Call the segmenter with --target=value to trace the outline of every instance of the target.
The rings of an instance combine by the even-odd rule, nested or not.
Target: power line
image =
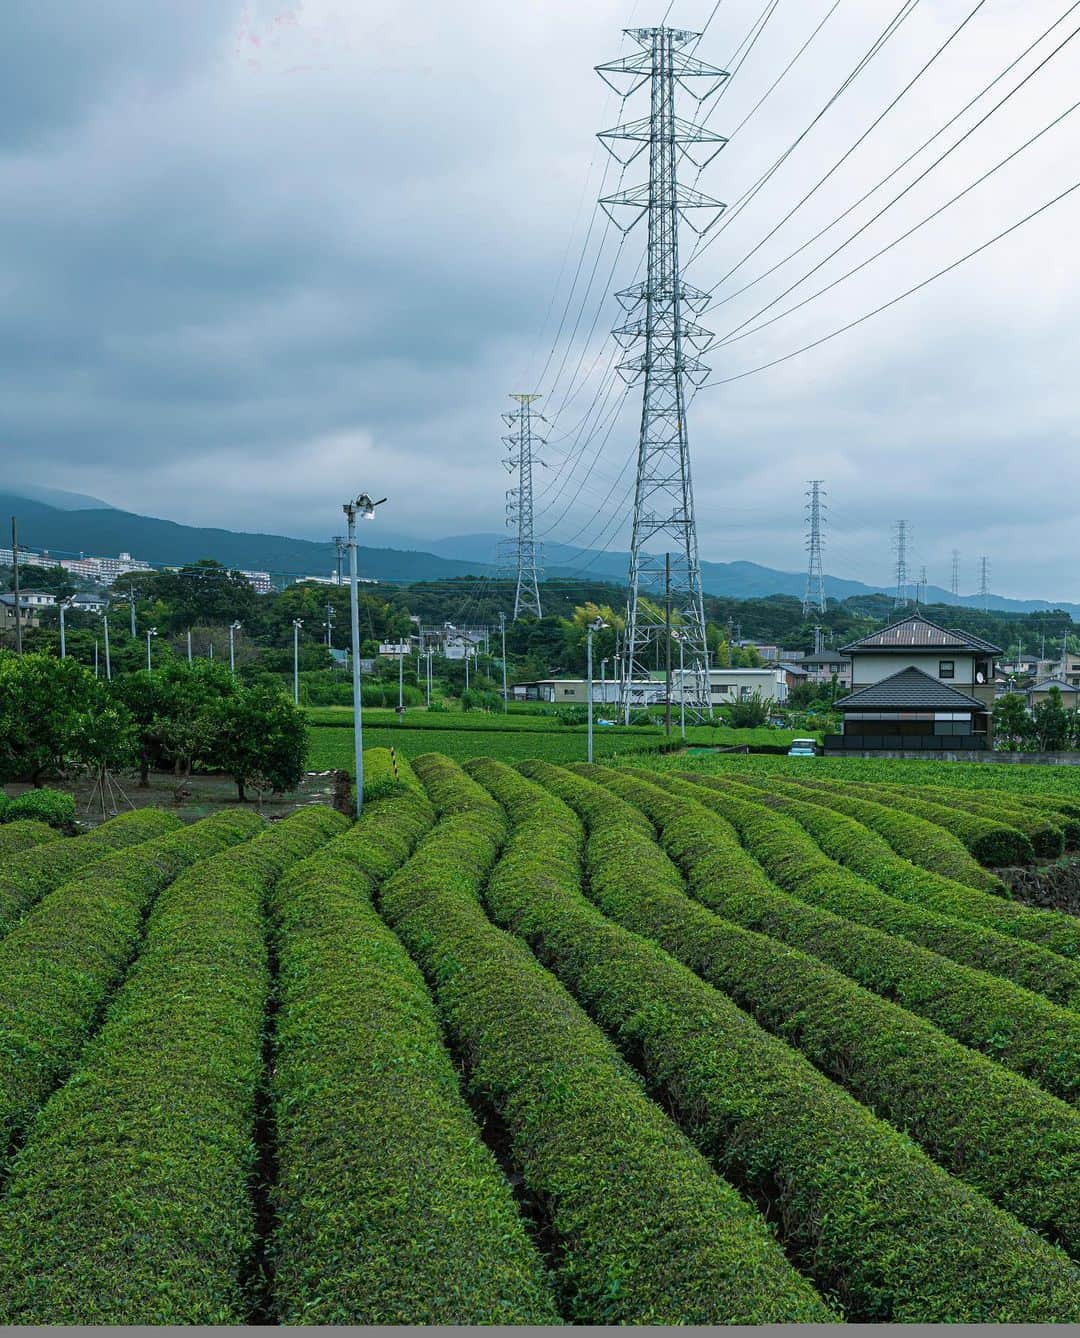
[[[1069,43],[1080,31],[1079,26],[1034,69],[949,148],[873,216],[799,279],[757,312],[735,327],[717,343],[722,346],[754,334],[802,308],[868,266],[918,231],[991,177],[1026,150],[1080,107],[1079,99],[1012,151],[927,215],[877,251],[843,274],[773,317],[756,325],[750,324],[790,293],[831,260],[884,215],[895,204],[919,183],[980,127]]]
[[[889,309],[962,265],[1044,213],[1079,189],[1080,184],[1078,180],[1012,224],[971,250],[908,289],[844,325],[786,354],[732,376],[706,382],[701,389],[734,382],[782,364],[831,340]]]
[[[1067,11],[1058,18],[948,120],[927,138],[901,162],[844,210],[794,250],[736,290],[716,299],[712,304],[713,308],[730,302],[766,278],[801,253],[855,210],[907,166],[979,101],[1073,12],[1080,7],[1080,0],[1074,0]]]

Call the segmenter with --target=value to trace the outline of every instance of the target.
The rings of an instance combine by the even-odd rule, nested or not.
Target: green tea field
[[[238,808],[190,824],[148,808],[68,838],[28,822],[0,831],[0,1322],[7,1324],[691,1324],[835,1322],[1078,1323],[1080,1312],[1080,920],[1014,899],[996,869],[1067,861],[1080,846],[1080,796],[1049,768],[859,764],[763,757],[632,756],[629,766],[584,765],[576,731],[521,729],[484,729],[396,729],[410,745],[367,752],[365,812],[356,823],[316,803],[275,822]],[[351,752],[351,730],[320,729]]]

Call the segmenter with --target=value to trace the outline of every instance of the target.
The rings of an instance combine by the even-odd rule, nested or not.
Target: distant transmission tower
[[[917,596],[917,604],[924,605],[926,601],[927,577],[926,568],[924,564],[920,569]]]
[[[905,607],[908,603],[908,588],[909,582],[907,566],[907,522],[899,519],[894,526],[893,546],[895,553],[895,585],[894,608]]]
[[[806,543],[808,554],[807,577],[802,609],[805,618],[814,607],[824,612],[826,608],[822,558],[822,538],[825,507],[821,500],[825,493],[821,486],[823,480],[810,480],[810,489],[806,494],[810,500],[806,505],[808,532]]]
[[[958,549],[952,549],[952,563],[951,592],[954,599],[959,600],[960,593],[959,586],[959,570],[960,554]]]
[[[989,587],[989,559],[985,556],[981,556],[979,560],[980,566],[980,577],[979,594],[981,606],[984,612],[988,612],[988,601],[990,592]]]
[[[647,676],[648,646],[668,634],[663,608],[667,602],[680,628],[684,673],[679,696],[692,716],[712,715],[707,646],[686,417],[685,382],[700,386],[710,370],[697,357],[713,336],[683,312],[697,313],[708,303],[708,295],[683,281],[679,258],[679,220],[685,220],[699,236],[717,221],[725,206],[677,182],[677,164],[684,158],[701,171],[723,147],[726,137],[675,116],[675,85],[687,88],[690,80],[701,80],[699,102],[717,90],[729,75],[682,50],[699,34],[665,27],[626,29],[639,49],[632,55],[596,67],[603,80],[624,98],[648,84],[650,92],[650,115],[599,133],[600,140],[623,166],[648,149],[649,182],[600,199],[601,207],[624,233],[647,218],[647,266],[645,279],[616,295],[628,318],[613,334],[628,355],[618,367],[627,384],[643,383],[623,656],[624,712],[629,721],[632,683]],[[687,215],[694,210],[708,210],[711,216],[699,229]],[[706,145],[700,158],[693,157],[692,145]]]
[[[536,394],[515,393],[510,396],[518,402],[518,409],[502,415],[512,431],[502,439],[509,446],[509,453],[503,462],[509,471],[517,471],[517,486],[506,491],[506,524],[516,530],[516,537],[503,542],[504,553],[509,553],[508,566],[517,574],[513,616],[515,621],[524,613],[533,613],[538,619],[542,616],[539,584],[541,577],[541,547],[534,538],[533,477],[534,449],[544,444],[543,439],[533,434],[534,415],[531,406],[540,396]]]

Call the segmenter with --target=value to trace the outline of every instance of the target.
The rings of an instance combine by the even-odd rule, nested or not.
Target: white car
[[[787,755],[791,757],[796,757],[817,756],[817,751],[816,742],[812,739],[795,739],[792,742]]]

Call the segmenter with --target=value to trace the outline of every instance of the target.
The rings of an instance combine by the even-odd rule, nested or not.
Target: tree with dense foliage
[[[294,788],[302,778],[307,749],[306,728],[303,716],[285,694],[274,689],[257,686],[240,690],[217,701],[214,706],[214,761],[236,781],[240,801],[246,800],[246,788],[250,785],[260,793],[286,791]]]
[[[1027,710],[1024,697],[1017,693],[1006,693],[995,701],[992,711],[995,745],[1002,751],[1018,751],[1029,739],[1033,730],[1033,721]]]
[[[1067,747],[1070,737],[1070,722],[1069,715],[1064,706],[1060,689],[1055,685],[1050,688],[1046,699],[1036,704],[1032,713],[1033,728],[1042,751],[1058,751]]]
[[[62,768],[78,714],[92,709],[95,685],[92,674],[71,659],[59,660],[48,654],[32,653],[20,656],[0,651],[0,780],[28,778],[36,788],[43,784],[45,776]]]

